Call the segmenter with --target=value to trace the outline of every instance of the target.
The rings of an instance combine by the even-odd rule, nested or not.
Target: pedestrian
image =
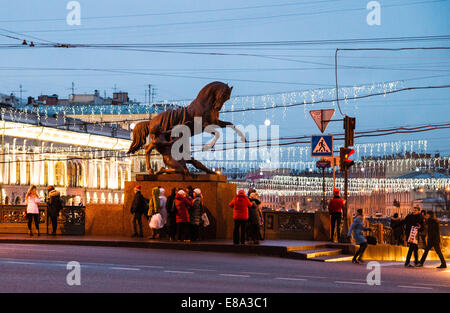
[[[363,263],[363,255],[367,247],[367,241],[364,235],[363,231],[369,231],[372,229],[364,227],[364,217],[362,209],[358,209],[357,214],[353,221],[352,225],[351,225],[347,236],[350,237],[353,230],[353,237],[357,245],[359,245],[359,249],[356,252],[351,262],[355,264]]]
[[[160,207],[160,212],[162,220],[162,223],[163,227],[161,230],[164,228],[167,222],[168,213],[167,212],[167,198],[165,195],[165,189],[161,187],[159,187],[159,191]],[[161,231],[160,234],[161,236]]]
[[[57,222],[60,211],[63,209],[63,206],[59,191],[55,190],[54,186],[48,186],[47,191],[48,189],[47,206],[47,224],[49,219],[51,220],[52,227],[52,231],[51,235],[56,235],[57,227]]]
[[[27,206],[26,213],[28,221],[28,225],[29,233],[30,236],[33,236],[32,227],[32,222],[34,219],[35,226],[37,233],[38,237],[40,235],[39,228],[40,217],[38,204],[40,203],[40,199],[37,193],[37,189],[35,185],[31,185],[28,190],[25,197],[25,201]]]
[[[178,191],[176,187],[172,188],[171,193],[167,198],[166,209],[167,207],[167,219],[166,223],[168,232],[169,240],[174,241],[176,238],[176,227],[177,229],[176,220],[176,215],[175,198]]]
[[[439,257],[442,264],[436,268],[440,268],[438,269],[446,268],[446,262],[441,250],[440,245],[440,229],[439,222],[436,217],[434,211],[428,211],[426,216],[427,220],[426,219],[427,229],[427,244],[421,259],[417,266],[422,267],[426,260],[429,251],[434,248],[436,253]]]
[[[239,190],[238,194],[235,197],[229,204],[230,207],[233,208],[233,217],[235,225],[234,226],[233,239],[233,243],[236,245],[240,243],[245,245],[246,224],[248,220],[249,214],[249,208],[252,204],[246,195],[244,190]],[[238,234],[240,229],[240,235]]]
[[[142,217],[142,215],[146,214],[147,210],[147,199],[142,196],[141,191],[141,186],[139,185],[134,188],[134,193],[135,193],[131,207],[130,211],[133,216],[133,221],[132,219],[134,232],[132,236],[133,237],[138,237],[143,238]],[[139,234],[138,234],[136,222],[139,226]]]
[[[193,196],[194,196],[192,209],[190,212],[191,240],[194,241],[199,240],[200,230],[201,217],[204,212],[203,203],[203,197],[199,188],[195,188],[193,191]]]
[[[189,211],[193,204],[191,198],[187,196],[185,190],[179,190],[175,198],[176,215],[177,231],[178,241],[183,241],[189,244],[190,240],[190,222]]]
[[[411,257],[414,253],[414,262],[416,266],[419,262],[418,257],[418,233],[419,229],[423,227],[423,221],[422,217],[420,213],[420,207],[414,207],[413,212],[406,216],[406,218],[402,221],[402,225],[405,225],[405,233],[407,237],[407,242],[409,246],[408,252],[406,258],[405,267],[414,267],[410,263]]]
[[[334,243],[334,239],[335,229],[336,231],[337,241],[340,241],[340,230],[343,208],[344,210],[344,202],[342,198],[340,196],[340,190],[336,188],[333,191],[334,196],[329,202],[328,208],[330,216],[331,222],[331,234],[330,241]]]
[[[403,235],[404,231],[401,218],[400,218],[398,213],[395,213],[392,218],[390,224],[392,231],[393,240],[395,245],[403,245]]]
[[[152,190],[152,197],[149,201],[149,208],[147,212],[147,216],[148,216],[150,221],[149,225],[152,231],[152,235],[148,239],[156,239],[160,237],[160,229],[164,226],[162,217],[161,212],[160,189],[159,187],[154,187]]]
[[[259,207],[261,203],[256,192],[252,192],[254,193],[251,193],[249,199],[252,204],[252,205],[249,210],[249,220],[248,218],[249,223],[248,225],[250,229],[249,230],[249,241],[252,240],[254,244],[259,244],[260,236],[261,238],[260,229],[260,222]]]
[[[186,191],[187,196],[191,198],[192,200],[194,197],[194,188],[190,185],[189,184],[186,188],[185,193]]]
[[[421,215],[423,223],[423,227],[419,230],[418,244],[422,243],[424,249],[426,247],[427,243],[428,226],[426,222],[427,220],[427,216],[426,218],[427,213],[425,210],[421,210]]]

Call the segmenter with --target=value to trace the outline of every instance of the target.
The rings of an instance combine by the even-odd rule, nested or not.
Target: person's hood
[[[50,190],[49,196],[51,197],[56,196],[60,196],[60,192],[56,190],[52,190],[51,192]]]
[[[156,197],[159,197],[160,193],[160,189],[157,187],[156,187],[152,189],[152,195]]]
[[[238,198],[243,198],[248,196],[246,195],[244,190],[239,190],[238,194],[237,195]]]
[[[165,189],[164,188],[160,188],[159,191],[159,195],[161,196],[165,196]]]
[[[402,219],[400,217],[394,218],[396,217],[392,217],[393,222],[394,221],[398,221]]]
[[[180,200],[181,200],[186,197],[181,194],[177,193],[175,197],[175,199]]]

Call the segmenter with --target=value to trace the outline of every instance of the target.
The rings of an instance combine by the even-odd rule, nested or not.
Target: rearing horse
[[[242,141],[246,142],[245,136],[230,122],[219,120],[219,113],[223,105],[230,97],[233,88],[221,82],[215,81],[207,85],[201,89],[197,97],[187,107],[183,107],[175,110],[168,110],[158,114],[149,121],[141,122],[137,124],[133,130],[133,141],[127,153],[133,153],[137,151],[145,145],[147,137],[150,136],[152,142],[158,138],[160,132],[166,133],[170,133],[173,128],[178,125],[184,125],[189,127],[192,136],[205,132],[205,127],[210,126],[206,131],[214,135],[213,140],[208,144],[204,146],[203,151],[205,151],[212,148],[221,134],[214,128],[224,128],[228,126],[232,128],[240,137]],[[199,162],[193,159],[187,162],[200,169],[212,172],[205,167]],[[151,148],[146,149],[147,170],[151,173],[150,160]],[[201,127],[194,127],[194,118],[201,117],[202,124]],[[170,167],[176,172],[181,171],[165,161],[165,164]],[[163,159],[169,158],[172,156],[163,155]],[[183,163],[185,169],[184,174],[188,170]],[[164,154],[165,152],[159,152]]]

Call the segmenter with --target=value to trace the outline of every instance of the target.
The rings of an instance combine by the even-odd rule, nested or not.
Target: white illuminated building
[[[67,204],[72,205],[91,203],[123,203],[124,197],[123,190],[125,181],[131,180],[132,160],[125,153],[131,143],[129,131],[93,124],[80,124],[79,120],[56,117],[40,116],[36,114],[20,112],[4,107],[1,110],[0,132],[1,140],[0,177],[1,191],[0,200],[2,204],[23,204],[26,192],[30,185],[36,185],[41,199],[45,197],[48,185],[52,185],[67,198]]]

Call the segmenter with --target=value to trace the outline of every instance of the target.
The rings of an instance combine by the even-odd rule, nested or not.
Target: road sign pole
[[[325,168],[322,168],[323,188],[323,194],[322,203],[323,211],[327,210],[326,209],[326,201],[325,196],[326,192],[325,185]]]

